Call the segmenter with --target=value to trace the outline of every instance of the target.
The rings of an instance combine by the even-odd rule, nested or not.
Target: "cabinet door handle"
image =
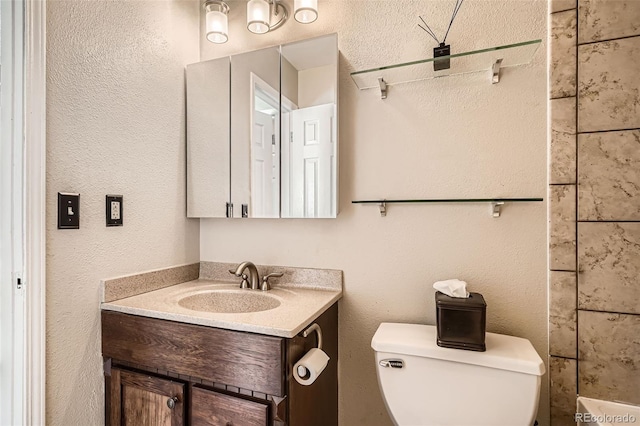
[[[167,405],[169,409],[174,409],[178,401],[178,397],[176,396],[173,397],[168,399],[167,401]]]

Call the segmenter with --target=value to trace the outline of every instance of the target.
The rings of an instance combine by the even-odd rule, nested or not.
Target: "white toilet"
[[[534,424],[539,398],[541,378],[545,371],[543,362],[529,341],[521,338],[491,333],[486,333],[486,352],[478,352],[438,347],[436,343],[436,327],[416,324],[381,323],[370,344],[375,352],[378,381],[387,409],[396,425],[401,426],[530,426]]]

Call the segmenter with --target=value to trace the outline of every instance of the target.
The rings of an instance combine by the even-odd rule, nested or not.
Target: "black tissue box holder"
[[[437,345],[442,347],[478,351],[485,351],[486,313],[486,303],[481,293],[470,293],[469,298],[454,298],[437,291],[435,295],[437,314],[436,318],[437,328]]]

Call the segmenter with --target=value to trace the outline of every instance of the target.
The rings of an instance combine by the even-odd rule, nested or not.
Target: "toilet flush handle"
[[[386,359],[379,361],[379,365],[386,368],[403,368],[404,366],[404,361],[401,359],[393,358],[395,359]]]

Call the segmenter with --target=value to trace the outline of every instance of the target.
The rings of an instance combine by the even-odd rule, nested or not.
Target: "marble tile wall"
[[[577,336],[576,323],[577,319],[576,302],[576,272],[554,271],[550,271],[549,314],[549,354],[553,356],[558,356],[568,358],[576,358],[577,352]]]
[[[603,222],[597,223],[579,223],[579,247],[578,252],[580,268],[578,290],[578,298],[579,308],[599,311],[618,312],[640,314],[640,223],[618,222]]]
[[[550,0],[550,36],[549,93],[550,102],[549,215],[550,268],[549,281],[549,335],[551,415],[551,426],[575,425],[573,418],[576,394],[594,398],[640,403],[640,257],[640,0]]]
[[[640,152],[640,129],[629,131],[580,134],[578,138],[578,190],[579,220],[640,220]]]
[[[557,270],[574,271],[576,267],[576,185],[552,185],[549,190],[550,220],[550,233],[549,237],[550,257],[550,265],[552,270]]]
[[[551,136],[549,184],[576,184],[576,97],[567,97],[565,98],[552,99],[550,102],[551,116]]]
[[[551,34],[550,47],[551,45],[550,84],[551,98],[558,98],[576,95],[576,55],[577,33],[577,18],[576,9],[551,14]]]
[[[600,399],[640,404],[640,341],[638,334],[640,327],[640,316],[615,313],[584,311],[580,310],[579,315],[579,323],[580,335],[579,345],[578,382],[580,395]]]
[[[550,384],[550,404],[551,422],[552,426],[575,426],[574,416],[576,404],[577,384],[576,374],[577,370],[577,361],[573,359],[562,358],[551,356],[549,360]]]
[[[640,37],[629,38],[588,44],[579,46],[578,51],[578,67],[579,71],[578,90],[578,128],[580,133],[587,132],[640,128],[640,67]]]
[[[572,426],[576,424],[573,420],[577,390],[577,286],[576,277],[577,163],[577,9],[577,0],[550,0],[550,56],[549,73],[550,125],[549,190],[548,194],[549,204],[549,366],[551,426]]]
[[[564,11],[573,9],[574,11],[577,7],[576,0],[550,0],[550,12],[552,13]]]
[[[624,37],[634,36],[640,34],[640,1],[634,0],[579,0],[579,24],[580,30],[578,39],[580,43],[586,43],[614,39]],[[562,2],[557,0],[557,4]]]

